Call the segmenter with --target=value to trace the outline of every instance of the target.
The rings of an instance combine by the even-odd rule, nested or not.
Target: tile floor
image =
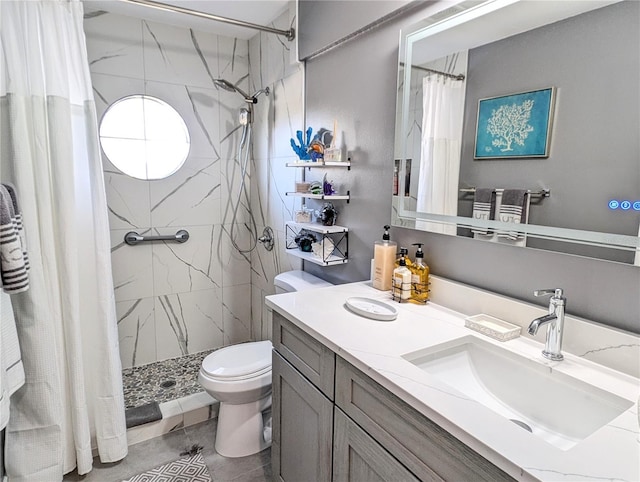
[[[101,464],[98,458],[94,459],[94,469],[88,474],[80,476],[74,471],[64,477],[63,482],[118,482],[155,467],[168,463],[181,457],[181,453],[189,450],[195,445],[203,446],[202,453],[212,478],[216,482],[266,482],[272,480],[271,467],[271,450],[267,449],[255,455],[239,458],[225,458],[216,453],[214,447],[216,423],[216,418],[206,422],[173,431],[162,436],[129,447],[129,453],[127,457],[119,462],[111,464]]]

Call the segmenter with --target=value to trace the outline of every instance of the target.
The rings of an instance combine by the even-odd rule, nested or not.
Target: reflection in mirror
[[[393,218],[394,225],[514,245],[533,247],[640,265],[639,244],[640,204],[640,88],[640,4],[633,1],[611,2],[492,2],[463,2],[468,9],[443,20],[428,19],[426,23],[403,33],[399,71],[398,110],[396,125]],[[478,127],[487,124],[477,120],[482,99],[507,99],[504,109],[512,109],[509,129],[521,128],[520,141],[530,141],[543,129],[535,124],[537,113],[527,113],[527,98],[518,94],[550,90],[548,152],[538,156],[532,151],[522,156],[477,156],[475,140],[489,135]],[[504,148],[496,137],[489,137],[489,147]],[[500,107],[494,107],[488,115],[495,115]],[[518,128],[513,118],[520,116]]]

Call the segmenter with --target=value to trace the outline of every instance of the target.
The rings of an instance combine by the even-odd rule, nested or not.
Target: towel
[[[16,191],[13,185],[8,183],[3,183],[3,185],[9,194],[13,203],[14,217],[14,224],[22,249],[25,266],[27,272],[30,268],[26,245],[26,239],[24,231],[21,211],[19,208]]]
[[[18,224],[15,213],[13,200],[10,193],[4,185],[0,184],[0,279],[4,292],[12,294],[22,292],[28,289],[28,281],[27,266],[25,262],[22,244],[20,240],[17,228]]]
[[[529,195],[527,190],[515,189],[505,189],[502,196],[502,203],[499,210],[499,221],[504,222],[517,224],[526,223],[527,215],[528,197]],[[500,238],[504,238],[515,241],[524,238],[524,234],[516,231],[501,231],[496,234]]]
[[[495,189],[489,188],[476,188],[475,191],[473,205],[473,211],[472,215],[473,219],[490,220],[495,220],[495,214],[496,194]],[[493,231],[477,227],[473,227],[472,232],[476,234],[491,235]]]

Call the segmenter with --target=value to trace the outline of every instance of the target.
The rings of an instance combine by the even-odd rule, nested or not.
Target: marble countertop
[[[579,354],[564,351],[565,361],[553,362],[541,356],[544,338],[525,335],[506,342],[498,342],[464,327],[464,317],[478,313],[463,313],[432,302],[425,306],[391,301],[389,292],[374,290],[368,281],[266,297],[267,306],[288,319],[486,458],[518,480],[582,481],[595,480],[640,481],[640,436],[637,403],[640,393],[640,380],[634,375],[637,367],[629,366],[627,373],[596,363]],[[476,336],[557,371],[605,390],[632,402],[631,408],[568,450],[563,450],[522,429],[512,422],[448,386],[404,359],[403,355],[466,336]],[[399,312],[397,319],[389,322],[371,320],[350,312],[344,305],[347,298],[355,296],[372,298],[395,305]],[[640,337],[586,324],[583,331],[599,328],[611,345],[595,351],[601,352],[612,347],[624,346],[632,350],[611,359],[638,366]],[[527,322],[545,313],[544,309],[506,298],[499,298],[510,302],[512,311],[525,313]],[[454,284],[435,280],[441,293],[435,300],[456,297]],[[480,296],[479,305],[491,303],[489,296],[498,296],[473,289],[465,298]],[[522,319],[513,319],[483,310],[510,322],[523,325]],[[582,326],[569,320],[567,328],[574,333]],[[577,346],[575,339],[572,346],[579,352],[586,348]],[[594,351],[587,342],[587,353]]]

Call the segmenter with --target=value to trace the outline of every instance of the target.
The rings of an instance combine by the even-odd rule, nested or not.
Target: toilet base
[[[220,403],[215,444],[216,452],[225,457],[243,457],[257,453],[271,446],[271,441],[265,442],[263,433],[264,427],[262,412],[271,406],[271,394],[269,396],[258,401],[237,405],[225,403]]]

